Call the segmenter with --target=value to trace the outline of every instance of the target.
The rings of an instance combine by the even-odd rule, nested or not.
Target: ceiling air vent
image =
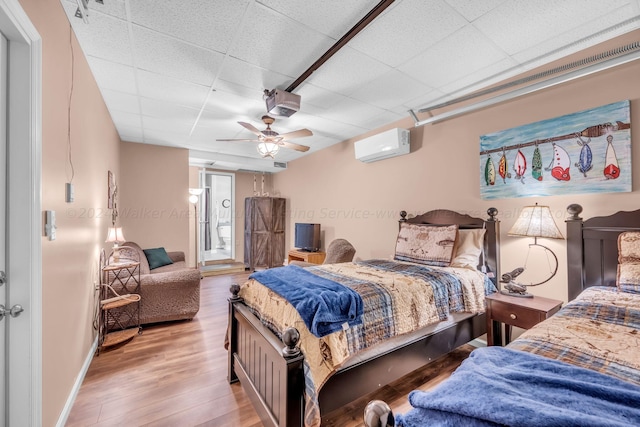
[[[279,168],[287,169],[287,163],[285,162],[274,162],[274,167]]]

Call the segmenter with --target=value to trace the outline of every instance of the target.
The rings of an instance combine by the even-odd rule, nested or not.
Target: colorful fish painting
[[[570,181],[570,167],[571,163],[569,155],[566,150],[554,143],[552,143],[553,147],[553,158],[550,164],[546,169],[551,171],[551,175],[555,178],[560,181]]]
[[[499,174],[503,180],[503,183],[506,183],[506,179],[511,177],[510,171],[509,173],[508,170],[508,162],[506,156],[506,154],[503,150],[503,153],[499,161],[499,168],[498,170]]]
[[[582,147],[580,154],[579,161],[575,163],[575,167],[577,167],[580,172],[583,173],[584,177],[587,177],[587,172],[591,170],[593,166],[592,163],[593,156],[592,151],[588,144],[592,141],[590,137],[586,142],[578,135],[577,143]]]
[[[608,179],[617,179],[620,175],[620,170],[617,157],[612,143],[613,141],[613,136],[608,134],[607,139],[608,144],[606,152],[605,161],[604,176]]]
[[[513,168],[515,173],[515,179],[521,180],[519,181],[524,184],[524,175],[526,171],[527,165],[526,159],[523,153],[518,149],[514,162]]]
[[[485,165],[484,177],[485,179],[486,185],[494,185],[495,183],[496,174],[494,162],[489,154],[487,161]]]
[[[532,162],[532,175],[535,180],[539,181],[543,181],[542,168],[543,168],[542,164],[542,160],[540,150],[536,144],[533,155]]]

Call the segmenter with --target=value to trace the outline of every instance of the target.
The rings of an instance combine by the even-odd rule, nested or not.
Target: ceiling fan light
[[[275,143],[269,142],[260,142],[257,147],[258,153],[264,158],[268,157],[272,158],[276,155],[279,150],[279,145]]]

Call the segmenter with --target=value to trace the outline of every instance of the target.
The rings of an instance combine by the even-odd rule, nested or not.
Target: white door
[[[0,31],[3,46],[0,58],[2,73],[0,96],[0,133],[3,156],[0,160],[0,231],[0,267],[6,271],[6,283],[0,287],[0,301],[5,307],[7,314],[0,322],[1,363],[0,372],[2,379],[0,426],[42,426],[42,393],[41,368],[42,364],[41,251],[41,113],[41,76],[42,40],[17,0],[0,0]],[[17,305],[24,306],[24,312],[12,317],[10,310],[16,314]]]

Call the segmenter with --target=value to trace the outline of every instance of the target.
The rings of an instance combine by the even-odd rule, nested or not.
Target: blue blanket
[[[342,329],[344,324],[351,326],[362,323],[363,301],[359,294],[352,289],[331,280],[320,277],[298,266],[291,265],[286,267],[271,269],[253,273],[250,278],[255,279],[284,298],[296,308],[308,329],[317,337],[321,337]]]
[[[405,414],[396,417],[399,426],[409,427],[426,426],[493,426],[497,425],[518,426],[623,426],[640,425],[640,387],[597,372],[533,354],[501,347],[475,349],[450,378],[429,392],[415,391],[410,393],[409,400],[414,408]]]

